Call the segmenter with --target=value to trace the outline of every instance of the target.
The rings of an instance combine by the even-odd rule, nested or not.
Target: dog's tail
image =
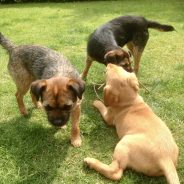
[[[167,180],[168,184],[180,184],[179,178],[177,173],[176,168],[172,160],[170,159],[164,159],[161,163],[161,167]]]
[[[2,46],[3,47],[9,52],[11,52],[14,47],[15,49],[15,46],[9,39],[5,38],[3,34],[0,32],[0,43]]]
[[[176,29],[172,26],[170,25],[161,24],[155,21],[147,20],[148,26],[148,28],[158,29],[157,30],[166,32],[170,31],[174,31]]]

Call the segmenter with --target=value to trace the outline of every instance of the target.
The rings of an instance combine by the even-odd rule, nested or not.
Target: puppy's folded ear
[[[110,51],[106,53],[104,57],[104,59],[106,63],[106,64],[111,63],[117,63],[117,62],[116,58],[117,60],[115,51]]]
[[[37,101],[38,101],[42,94],[43,90],[47,89],[46,88],[46,81],[44,80],[39,80],[32,82],[31,87],[30,89],[32,94],[35,95]]]
[[[109,86],[105,86],[104,89],[104,102],[105,106],[111,106],[117,104],[119,100],[118,93],[117,95],[115,89],[113,89]]]
[[[70,89],[76,94],[79,99],[82,99],[82,94],[84,93],[85,89],[85,82],[82,80],[77,80],[71,79],[68,83],[67,85],[69,89]]]
[[[132,88],[136,91],[140,90],[139,89],[139,83],[137,78],[135,74],[133,73],[131,73],[131,75],[129,79],[129,82]]]

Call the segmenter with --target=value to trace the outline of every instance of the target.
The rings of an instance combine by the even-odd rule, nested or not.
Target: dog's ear
[[[136,91],[140,90],[139,89],[139,83],[137,78],[135,74],[133,73],[131,73],[131,75],[129,79],[129,82],[132,88]]]
[[[37,101],[38,101],[42,94],[43,90],[47,89],[46,88],[46,81],[44,80],[39,80],[32,82],[31,87],[30,89],[32,94],[35,96]]]
[[[117,63],[116,52],[114,51],[110,51],[106,53],[104,57],[104,59],[106,62],[106,64],[111,63]]]
[[[118,103],[119,100],[118,93],[115,93],[117,92],[113,89],[112,88],[111,86],[105,86],[104,89],[104,102],[105,106],[111,106]]]
[[[79,99],[82,99],[82,94],[84,93],[85,89],[85,82],[82,80],[77,80],[71,79],[68,83],[67,85],[69,89],[70,89],[76,94]]]

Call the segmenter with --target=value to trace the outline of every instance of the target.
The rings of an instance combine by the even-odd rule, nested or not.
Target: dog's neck
[[[139,104],[144,102],[143,98],[138,94],[137,95],[132,101],[128,101],[120,103],[115,107],[117,108],[121,109],[120,110],[129,108],[133,105]]]
[[[105,49],[105,53],[107,53],[107,52],[121,49],[122,48],[117,45],[110,45],[106,47],[108,48]]]
[[[135,99],[133,101],[125,103],[120,104],[114,108],[113,106],[112,108],[117,110],[115,110],[116,112],[116,119],[115,117],[114,121],[125,114],[130,111],[133,106],[135,107],[136,106],[142,106],[142,104],[146,104],[145,103],[143,99],[140,95],[137,95]]]
[[[138,94],[134,101],[130,104],[132,105],[133,104],[138,104],[144,102],[143,98]]]

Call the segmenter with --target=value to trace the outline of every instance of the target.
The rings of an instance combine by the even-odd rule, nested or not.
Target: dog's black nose
[[[62,126],[66,124],[67,122],[68,121],[64,118],[61,118],[57,119],[53,119],[49,121],[55,126],[61,127]]]
[[[54,120],[54,122],[55,125],[59,125],[63,122],[62,121],[61,119],[58,119]]]

